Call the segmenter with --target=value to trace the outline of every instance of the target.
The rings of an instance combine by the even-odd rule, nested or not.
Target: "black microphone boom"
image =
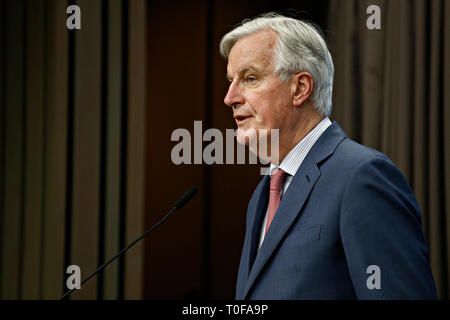
[[[171,214],[177,210],[181,209],[184,205],[194,197],[197,192],[197,188],[194,186],[192,186],[178,199],[174,206],[169,213],[154,225],[138,238],[131,243],[125,248],[121,250],[118,254],[106,262],[102,265],[94,272],[81,282],[80,286],[82,285],[91,278],[106,267],[109,264],[121,255],[127,250],[138,242],[146,236],[156,228],[168,218]],[[75,290],[75,287],[64,294],[59,300],[63,299]]]

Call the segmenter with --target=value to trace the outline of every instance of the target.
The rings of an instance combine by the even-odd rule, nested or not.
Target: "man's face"
[[[252,132],[256,132],[260,129],[267,129],[269,134],[271,129],[280,129],[280,138],[294,129],[289,120],[289,113],[293,111],[292,98],[292,89],[289,84],[282,81],[274,74],[273,59],[273,49],[276,43],[277,34],[271,30],[267,30],[243,38],[236,42],[229,54],[227,70],[227,75],[230,85],[224,100],[225,104],[232,107],[235,120],[238,127],[237,138],[238,142],[248,144],[246,137],[254,138]]]

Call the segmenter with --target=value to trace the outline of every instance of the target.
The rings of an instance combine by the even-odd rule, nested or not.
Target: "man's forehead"
[[[269,49],[275,45],[278,34],[274,31],[270,29],[265,29],[249,35],[243,37],[238,40],[234,45],[232,49],[236,47],[240,47],[247,48],[252,47],[256,48]]]
[[[237,41],[231,49],[229,56],[227,68],[227,72],[229,75],[235,72],[241,72],[245,69],[253,69],[258,70],[272,63],[273,48],[275,44],[277,35],[276,33],[270,30],[265,30],[260,32],[247,36]]]

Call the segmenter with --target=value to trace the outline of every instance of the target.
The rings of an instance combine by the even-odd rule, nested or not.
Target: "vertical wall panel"
[[[104,251],[106,260],[110,259],[121,249],[119,246],[120,242],[119,231],[121,198],[120,200],[121,137],[122,77],[122,39],[121,0],[108,0],[108,45],[107,50],[108,54],[107,75],[107,79],[101,79],[107,82],[107,118],[106,155],[105,214],[105,227],[104,240],[105,246]],[[109,265],[104,272],[104,285],[103,287],[105,299],[117,299],[119,287],[119,263],[116,261]]]
[[[353,19],[347,19],[338,13],[339,9],[343,12],[355,12],[357,9],[354,1],[331,1],[329,12],[329,21],[333,21],[334,30],[336,30],[336,36],[332,32],[328,42],[331,53],[333,57],[335,68],[335,74],[341,74],[348,82],[340,82],[334,81],[333,86],[333,100],[332,120],[336,120],[349,137],[358,141],[360,124],[353,119],[358,119],[360,114],[358,98],[353,94],[352,86],[346,83],[350,83],[357,87],[359,81],[355,76],[352,64],[357,58],[355,54],[355,42],[356,36],[354,31],[359,27]],[[338,34],[346,36],[338,39]],[[348,108],[340,108],[340,106],[348,106]]]
[[[101,94],[100,77],[101,65],[100,61],[101,47],[101,36],[100,32],[101,20],[101,2],[97,0],[81,0],[76,3],[82,8],[82,25],[81,30],[77,30],[75,36],[75,61],[73,137],[73,188],[72,197],[71,248],[70,264],[78,265],[81,269],[83,279],[95,270],[99,264],[98,257],[99,183],[100,129],[100,114]],[[97,285],[95,277],[85,284],[82,289],[73,293],[71,298],[95,299],[97,295]]]
[[[383,83],[382,79],[383,75],[381,66],[384,60],[384,52],[381,50],[373,50],[373,48],[377,48],[383,47],[384,43],[383,31],[379,30],[371,30],[366,27],[359,26],[365,26],[367,17],[366,10],[369,5],[374,4],[380,7],[383,13],[385,8],[384,0],[365,0],[359,2],[357,23],[359,27],[355,28],[355,35],[357,35],[357,39],[361,42],[360,49],[356,51],[360,70],[362,70],[359,80],[360,84],[360,89],[358,94],[362,102],[356,107],[361,109],[361,127],[366,128],[361,133],[361,143],[372,148],[379,149],[381,133],[380,120],[380,113],[372,111],[376,108],[378,110],[381,106],[381,101],[379,98],[383,88]],[[343,84],[335,84],[340,86]],[[332,35],[337,37],[337,34]]]
[[[26,177],[25,181],[24,218],[24,244],[22,278],[22,299],[35,299],[39,298],[40,280],[41,236],[43,185],[43,158],[44,92],[44,16],[43,0],[34,0],[29,2],[26,9],[27,33],[26,94],[26,106],[27,110],[26,119],[26,162],[25,169]]]
[[[412,137],[414,142],[413,147],[413,179],[411,184],[420,207],[423,229],[427,239],[429,239],[429,229],[428,200],[427,191],[428,187],[426,183],[428,174],[427,169],[427,124],[427,116],[428,104],[426,100],[426,90],[414,90],[412,114],[414,115],[414,129]],[[426,41],[427,36],[422,23],[414,23],[413,36],[414,34],[414,49],[413,53],[414,57],[414,79],[413,88],[419,88],[423,87],[423,81],[426,77],[427,71],[427,63],[426,58],[427,46],[423,45]],[[414,13],[413,17],[414,21],[422,22],[426,20],[426,5],[425,1],[416,1],[414,4]]]
[[[413,116],[412,118],[411,107],[413,103],[411,95],[401,93],[406,92],[415,92],[412,86],[413,82],[413,68],[410,67],[413,65],[413,48],[412,44],[413,36],[400,36],[410,34],[410,27],[413,26],[411,5],[407,2],[396,2],[399,12],[404,12],[397,21],[396,29],[401,33],[397,42],[398,48],[397,57],[401,57],[398,61],[396,68],[398,75],[398,86],[399,90],[394,93],[395,97],[396,105],[396,120],[393,139],[396,145],[395,158],[391,158],[405,176],[408,181],[412,181],[411,163],[412,151],[412,146],[413,142],[411,138]],[[377,119],[373,119],[375,122]]]
[[[448,269],[450,269],[450,190],[450,128],[448,125],[450,122],[450,47],[450,18],[450,1],[444,1],[443,15],[448,18],[445,18],[443,23],[444,27],[443,28],[443,69],[443,104],[443,138],[442,142],[443,148],[443,165],[445,169],[444,172],[444,186],[445,190],[443,193],[444,201],[443,205],[444,209],[443,211],[446,234],[446,260],[445,262],[447,266],[447,292],[444,296],[448,299],[450,299],[450,273]]]
[[[206,34],[205,1],[188,2],[184,1],[155,1],[148,4],[148,26],[147,79],[148,109],[146,195],[147,201],[146,224],[148,228],[165,215],[177,199],[191,185],[196,185],[199,191],[197,196],[146,239],[145,294],[146,299],[182,298],[200,295],[203,277],[202,270],[203,211],[204,189],[204,170],[202,165],[174,165],[171,159],[171,149],[178,143],[170,141],[172,132],[179,128],[185,128],[191,133],[192,143],[194,138],[194,120],[205,120],[205,80],[206,69],[205,44]]]
[[[0,277],[2,278],[1,299],[19,299],[20,291],[21,245],[21,229],[23,209],[23,167],[24,155],[23,151],[24,135],[24,61],[24,1],[11,0],[6,3],[7,26],[6,43],[6,52],[5,117],[4,121],[5,125],[4,149],[5,154],[4,163],[4,202],[2,210],[3,220],[3,230],[1,230],[2,244],[2,273]]]
[[[0,63],[2,67],[0,69],[0,212],[4,212],[3,202],[4,202],[4,133],[5,124],[4,119],[4,114],[6,107],[4,102],[5,94],[5,70],[4,66],[6,65],[4,58],[5,56],[4,51],[6,47],[4,43],[6,40],[5,34],[6,30],[5,16],[6,18],[5,9],[6,11],[5,1],[1,1],[0,4]],[[2,252],[3,252],[2,238],[0,235],[0,299],[2,296],[1,290],[2,288],[3,278],[1,277],[2,273],[3,263],[2,264],[3,258]],[[3,214],[0,214],[0,231],[3,231]]]
[[[125,237],[127,244],[144,232],[144,217],[145,155],[146,111],[146,38],[146,2],[142,0],[129,1],[129,47],[128,56],[129,60],[128,69],[128,128],[127,151],[126,216],[126,233]],[[143,268],[144,260],[143,243],[139,243],[126,254],[125,267],[124,298],[129,299],[137,299],[142,298],[143,290]]]
[[[58,299],[66,289],[62,285],[66,276],[64,262],[65,241],[66,179],[67,150],[68,84],[68,32],[65,27],[66,15],[60,13],[66,10],[67,2],[58,0],[46,1],[45,36],[45,54],[46,58],[45,65],[46,69],[45,92],[45,121],[44,130],[45,142],[44,155],[45,159],[44,178],[44,200],[42,250],[42,274],[41,299]]]
[[[445,238],[444,207],[442,206],[444,193],[443,182],[443,171],[442,160],[440,151],[442,134],[442,109],[441,92],[442,88],[441,77],[442,68],[440,55],[442,54],[441,31],[442,33],[441,7],[442,1],[432,1],[430,4],[430,30],[429,37],[431,42],[430,51],[430,72],[427,81],[430,90],[429,97],[429,121],[428,125],[429,135],[428,159],[429,163],[428,171],[429,201],[428,206],[430,229],[431,229],[429,242],[431,243],[430,254],[430,261],[432,270],[435,277],[445,281],[438,281],[437,286],[438,296],[442,298],[446,296],[447,290],[447,284],[446,282],[448,270],[443,262],[445,261]]]

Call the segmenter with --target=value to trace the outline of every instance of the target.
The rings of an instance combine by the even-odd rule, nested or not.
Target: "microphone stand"
[[[112,258],[99,267],[91,274],[85,279],[81,282],[80,286],[82,285],[112,262],[130,248],[138,242],[145,237],[162,223],[167,220],[170,215],[177,210],[182,208],[197,192],[197,187],[192,187],[187,190],[183,196],[176,202],[174,206],[170,211],[170,212],[138,238],[136,239]],[[63,300],[67,296],[71,294],[77,288],[73,288],[66,293],[58,300]]]

